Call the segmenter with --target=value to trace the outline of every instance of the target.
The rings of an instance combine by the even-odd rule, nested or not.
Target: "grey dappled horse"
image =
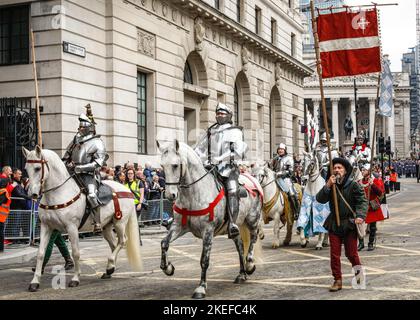
[[[73,178],[68,172],[65,165],[57,154],[51,150],[41,149],[38,145],[35,150],[29,151],[24,148],[23,153],[27,160],[25,167],[29,177],[29,184],[28,195],[36,199],[42,195],[41,203],[39,209],[39,218],[41,222],[40,235],[40,243],[38,251],[36,269],[34,276],[29,288],[31,292],[38,290],[41,276],[41,271],[47,245],[54,230],[68,233],[71,244],[75,268],[74,276],[68,286],[75,287],[80,284],[80,272],[79,227],[85,213],[86,197]],[[140,270],[141,265],[139,231],[136,213],[132,198],[118,198],[122,217],[116,218],[113,200],[100,208],[100,222],[103,229],[103,235],[110,247],[112,252],[109,256],[106,271],[102,278],[110,278],[116,267],[117,256],[122,247],[126,247],[128,260],[134,270]],[[107,180],[102,182],[110,187],[114,193],[130,193],[130,190],[117,182]],[[92,220],[90,216],[81,231],[92,231]],[[113,229],[117,236],[116,240]]]
[[[321,210],[323,212],[314,212],[313,208],[320,209],[329,210],[329,204],[322,205],[320,204],[314,203],[316,195],[323,187],[326,183],[320,173],[320,168],[318,159],[315,153],[308,153],[304,151],[304,161],[303,176],[306,181],[300,212],[297,224],[297,228],[299,232],[301,241],[301,246],[305,248],[309,241],[309,237],[308,234],[314,235],[318,235],[318,241],[316,245],[316,250],[320,250],[327,245],[328,239],[324,238],[329,234],[326,232],[320,232],[320,230],[325,231],[321,225],[325,222],[326,216],[326,212]],[[312,230],[308,230],[310,226]]]
[[[211,173],[205,169],[199,157],[190,146],[176,141],[161,146],[157,141],[158,147],[161,153],[161,165],[165,173],[166,180],[165,195],[170,200],[175,200],[175,207],[192,212],[197,212],[204,209],[204,215],[193,216],[188,213],[179,214],[174,212],[174,221],[171,225],[168,233],[161,243],[162,252],[161,261],[161,268],[166,275],[170,276],[174,274],[175,268],[168,259],[167,253],[170,243],[190,231],[194,236],[203,240],[203,245],[201,257],[201,280],[199,286],[194,290],[193,298],[200,299],[205,297],[207,286],[206,275],[209,265],[210,253],[214,236],[227,234],[227,224],[225,220],[226,200],[223,196],[214,208],[214,217],[209,213],[205,213],[205,209],[210,207],[209,203],[214,203],[223,191]],[[239,284],[245,282],[247,275],[251,275],[256,270],[254,251],[258,236],[258,228],[261,216],[261,210],[262,204],[258,195],[253,196],[248,193],[248,197],[240,199],[240,208],[236,223],[241,228],[241,235],[233,238],[239,257],[240,271],[234,282]]]

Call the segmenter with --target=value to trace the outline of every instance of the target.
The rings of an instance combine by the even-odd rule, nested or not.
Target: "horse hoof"
[[[101,279],[111,279],[111,275],[106,273],[104,273],[101,277]]]
[[[166,268],[162,270],[164,271],[164,272],[167,276],[171,276],[174,275],[175,269],[175,267],[169,262]]]
[[[245,283],[246,279],[246,276],[242,275],[238,275],[235,280],[234,283],[237,284],[241,284]]]
[[[203,293],[195,292],[192,297],[194,299],[204,299],[206,295]]]
[[[318,252],[318,250],[322,250],[322,247],[317,247],[315,248]]]
[[[289,246],[290,244],[290,242],[285,242],[287,241],[283,242],[284,247],[285,246]]]
[[[35,292],[39,290],[40,285],[37,283],[31,283],[28,289],[29,292]]]
[[[69,282],[68,287],[78,287],[79,283],[79,281],[75,281],[73,280]]]
[[[246,272],[248,275],[252,275],[254,273],[256,269],[256,265],[253,265],[253,268],[250,270],[247,269]]]
[[[306,248],[309,242],[310,241],[306,241],[303,245],[302,243],[301,246],[302,248]]]
[[[115,272],[115,268],[110,268],[112,269],[107,269],[106,272],[106,274],[110,276]]]

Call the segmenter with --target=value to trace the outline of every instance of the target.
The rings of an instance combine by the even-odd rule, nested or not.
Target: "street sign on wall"
[[[63,51],[77,56],[84,57],[82,58],[86,57],[86,50],[84,47],[78,46],[74,44],[68,43],[70,42],[63,41]]]

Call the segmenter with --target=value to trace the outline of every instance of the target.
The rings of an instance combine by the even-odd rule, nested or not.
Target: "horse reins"
[[[173,185],[178,186],[181,188],[188,188],[196,183],[200,181],[206,176],[214,170],[215,168],[214,166],[209,170],[202,176],[200,178],[193,182],[188,184],[182,184],[183,178],[184,178],[183,173],[183,166],[181,162],[180,167],[180,173],[179,182],[165,182],[165,185]]]
[[[43,191],[42,188],[44,181],[44,174],[45,176],[44,169],[44,164],[48,166],[48,161],[42,158],[39,160],[27,160],[27,163],[34,164],[39,163],[42,165],[41,168],[41,182],[40,195],[45,194],[52,191],[56,190],[62,186],[73,177],[75,176],[75,173],[71,174],[64,182],[57,186]]]
[[[74,173],[67,178],[64,182],[57,186],[53,188],[51,188],[45,191],[41,190],[43,189],[44,179],[45,174],[44,165],[46,165],[49,169],[48,162],[49,161],[45,160],[41,155],[41,159],[37,160],[27,160],[26,163],[33,164],[41,164],[41,176],[40,187],[39,196],[55,190],[61,187],[62,186],[76,174]],[[69,201],[63,204],[50,206],[46,205],[40,204],[40,208],[48,210],[52,209],[55,210],[65,208],[72,204],[80,198],[81,194],[81,192],[79,192],[75,197]]]

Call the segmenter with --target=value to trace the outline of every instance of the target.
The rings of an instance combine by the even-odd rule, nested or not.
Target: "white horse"
[[[40,243],[37,258],[36,270],[28,290],[32,292],[39,290],[40,276],[46,248],[53,230],[68,233],[71,244],[75,268],[74,276],[70,282],[68,287],[77,287],[80,282],[80,271],[79,233],[78,229],[85,214],[86,198],[73,178],[68,172],[64,164],[55,152],[37,147],[34,151],[22,150],[27,160],[25,168],[29,176],[29,186],[28,193],[34,200],[42,195],[39,210],[39,217],[41,222],[40,237]],[[112,252],[108,259],[106,271],[102,278],[110,278],[116,267],[117,256],[122,247],[126,246],[128,260],[133,269],[137,271],[141,269],[139,230],[133,199],[129,197],[130,190],[116,182],[107,180],[102,183],[109,186],[118,197],[120,212],[116,210],[112,201],[100,208],[100,220],[103,231],[103,235],[110,247]],[[92,220],[90,216],[80,231],[92,231]],[[113,228],[118,238],[115,239]]]
[[[349,156],[348,160],[353,167],[353,170],[351,176],[353,179],[353,180],[357,182],[363,179],[363,176],[360,169],[359,168],[359,160],[361,159],[361,155],[356,156],[352,155]]]
[[[167,252],[169,248],[169,244],[186,233],[191,232],[195,237],[203,239],[203,245],[201,259],[201,280],[199,286],[194,290],[193,298],[200,299],[205,297],[207,286],[206,275],[209,264],[211,248],[214,236],[222,235],[227,233],[227,225],[225,217],[226,201],[224,194],[224,190],[218,183],[210,171],[206,171],[199,157],[191,147],[176,140],[175,143],[168,143],[162,146],[157,143],[159,149],[162,154],[161,161],[166,177],[165,196],[170,200],[175,200],[174,211],[174,221],[171,225],[168,234],[162,241],[161,245],[162,251],[161,268],[166,275],[170,276],[174,274],[175,268],[168,260]],[[252,195],[248,189],[246,198],[241,198],[239,212],[236,223],[240,228],[242,234],[233,239],[239,256],[240,272],[234,283],[243,283],[256,269],[254,262],[254,249],[258,239],[258,227],[260,222],[262,202],[258,193]],[[259,252],[255,251],[255,259]]]
[[[290,244],[292,233],[293,223],[290,223],[290,218],[283,222],[281,220],[285,205],[283,194],[275,181],[276,181],[275,173],[269,168],[267,163],[263,166],[254,165],[252,169],[252,175],[255,176],[263,189],[264,195],[264,201],[263,210],[266,221],[264,222],[268,223],[268,218],[274,220],[273,232],[274,236],[272,244],[272,248],[275,249],[280,247],[280,230],[287,224],[287,232],[283,244],[286,246]]]
[[[327,233],[323,226],[326,219],[330,213],[329,204],[321,204],[317,202],[315,198],[317,193],[322,189],[326,182],[321,176],[319,163],[315,153],[310,153],[304,152],[304,163],[303,176],[307,178],[307,183],[304,190],[300,212],[297,224],[297,229],[300,235],[301,243],[301,247],[306,247],[309,241],[309,237],[312,236],[318,235],[318,241],[316,245],[316,250],[320,250],[323,248],[324,238]]]

